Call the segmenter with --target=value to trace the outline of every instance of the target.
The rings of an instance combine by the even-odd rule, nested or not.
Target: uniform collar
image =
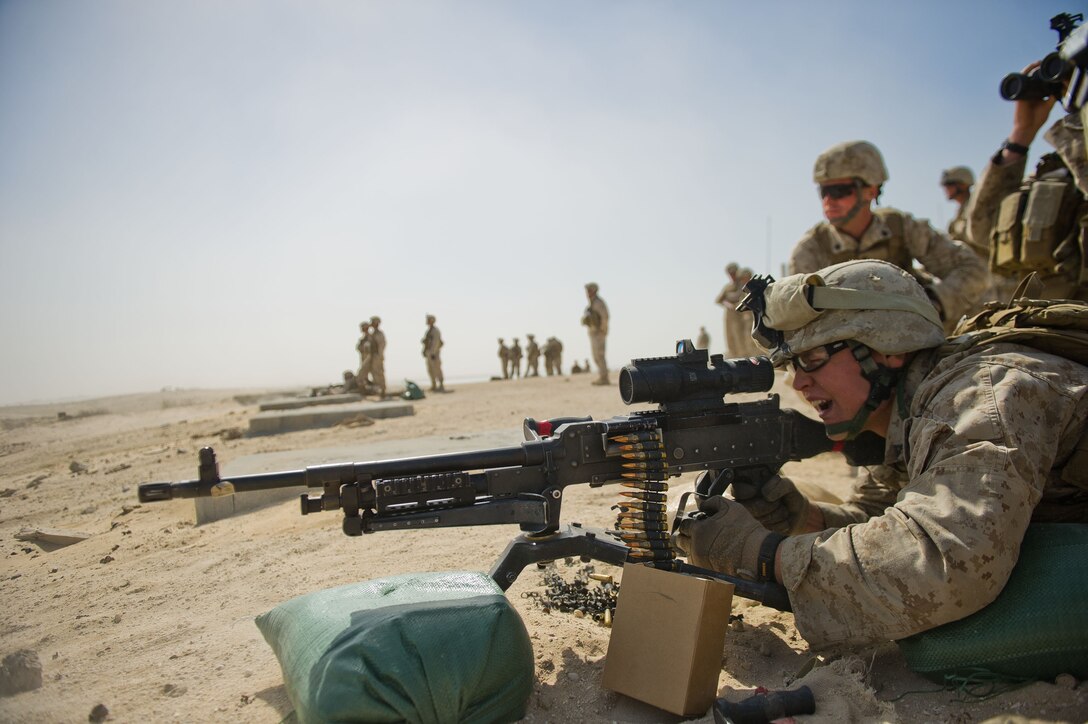
[[[886,438],[885,457],[885,465],[903,462],[903,455],[906,445],[907,428],[905,422],[904,413],[909,417],[915,395],[922,382],[939,362],[938,350],[934,348],[919,351],[914,354],[905,371],[901,374],[900,381],[902,388],[902,407],[893,396],[893,407]]]

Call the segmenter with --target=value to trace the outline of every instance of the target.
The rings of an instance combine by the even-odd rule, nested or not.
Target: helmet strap
[[[862,200],[862,190],[865,185],[860,179],[854,178],[853,183],[855,190],[855,202],[847,214],[835,223],[836,228],[840,228],[844,227],[850,223],[864,207],[869,203]]]
[[[897,388],[898,370],[876,363],[868,347],[854,340],[848,340],[851,352],[861,368],[861,374],[869,382],[870,388],[868,397],[854,417],[848,421],[826,425],[825,429],[829,436],[846,433],[846,440],[854,439],[862,430],[869,417],[884,401],[889,399]]]

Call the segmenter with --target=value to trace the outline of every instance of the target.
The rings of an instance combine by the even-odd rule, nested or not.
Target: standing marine
[[[505,344],[503,338],[498,338],[498,350],[497,354],[500,360],[502,372],[502,379],[510,379],[510,362],[509,349]]]
[[[441,361],[441,349],[444,344],[439,330],[435,325],[436,319],[434,315],[429,314],[425,317],[427,328],[425,334],[421,341],[422,347],[422,354],[425,360],[432,391],[444,391],[444,379]]]
[[[527,334],[526,361],[525,377],[535,376],[539,376],[539,359],[541,354],[539,345],[536,343],[534,334]]]
[[[371,363],[370,370],[374,386],[380,399],[384,399],[386,395],[386,383],[384,371],[384,354],[386,346],[386,337],[380,329],[381,318],[373,315],[370,319],[371,331],[370,335],[371,349]]]
[[[370,330],[371,326],[369,320],[365,320],[359,324],[361,335],[357,343],[356,348],[360,355],[360,367],[358,372],[355,376],[356,385],[359,392],[364,395],[367,393],[371,380],[372,354],[372,348]]]
[[[599,287],[594,281],[585,285],[585,291],[588,303],[581,320],[582,324],[587,327],[590,341],[593,359],[598,368],[598,378],[591,383],[597,385],[606,385],[610,384],[607,364],[605,356],[606,339],[609,327],[609,311],[603,299],[598,295]]]
[[[512,344],[509,349],[509,353],[510,371],[511,377],[521,378],[521,360],[523,356],[523,351],[518,338],[513,338]]]

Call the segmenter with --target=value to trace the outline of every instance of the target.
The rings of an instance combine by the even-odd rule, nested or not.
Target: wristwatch
[[[1006,139],[999,148],[991,160],[994,165],[1002,166],[1003,160],[1002,152],[1006,149],[1013,153],[1027,156],[1029,152],[1029,147],[1011,141]]]

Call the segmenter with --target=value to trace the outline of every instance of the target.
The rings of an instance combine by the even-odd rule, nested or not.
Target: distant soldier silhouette
[[[503,338],[498,338],[498,344],[499,346],[497,354],[500,360],[502,372],[502,379],[510,379],[510,364],[509,349],[505,344]]]
[[[523,351],[519,343],[519,338],[513,338],[512,344],[509,349],[510,371],[511,377],[516,377],[520,378],[521,374],[521,360],[523,356]]]
[[[527,334],[526,363],[525,377],[535,376],[539,376],[539,360],[541,353],[538,345],[533,334]]]
[[[384,333],[380,330],[381,318],[373,315],[370,320],[371,330],[370,336],[371,340],[371,375],[379,398],[385,399],[386,393],[386,383],[384,369],[384,353],[386,346],[386,339]]]
[[[591,384],[600,385],[609,385],[608,369],[605,354],[605,345],[609,327],[609,313],[607,305],[598,295],[599,288],[596,283],[592,282],[585,285],[585,290],[588,303],[582,317],[582,324],[587,327],[590,340],[593,357],[598,367],[598,378]]]
[[[426,318],[427,329],[421,341],[422,347],[422,354],[425,359],[432,391],[444,391],[444,378],[441,363],[440,351],[444,343],[439,330],[435,325],[436,316],[428,314]]]

